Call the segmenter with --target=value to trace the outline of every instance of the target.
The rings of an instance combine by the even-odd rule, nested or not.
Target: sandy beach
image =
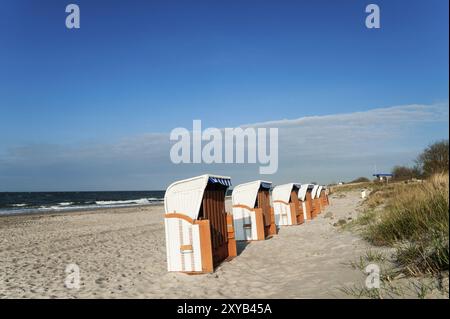
[[[0,217],[0,298],[349,298],[339,289],[344,286],[362,283],[365,275],[349,266],[349,262],[359,257],[369,247],[362,239],[333,225],[340,219],[355,218],[360,201],[358,192],[349,192],[344,198],[331,198],[331,204],[317,219],[298,226],[282,227],[277,236],[265,241],[239,244],[239,255],[234,259],[219,266],[213,274],[191,275],[167,272],[163,218],[164,210],[162,205],[55,214]],[[66,266],[72,262],[80,267],[81,285],[79,289],[65,288]]]

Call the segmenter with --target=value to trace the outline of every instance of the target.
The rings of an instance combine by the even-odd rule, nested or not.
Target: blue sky
[[[193,119],[202,119],[204,126],[227,127],[279,120],[359,114],[370,116],[374,110],[410,105],[428,106],[427,112],[439,109],[440,114],[448,115],[448,1],[133,1],[71,1],[81,8],[81,29],[69,31],[64,25],[66,1],[0,1],[2,15],[0,22],[0,191],[122,189],[161,189],[177,177],[210,171],[212,167],[170,164],[165,146],[161,146],[161,153],[148,158],[145,149],[134,152],[132,160],[125,154],[110,153],[114,145],[122,145],[127,151],[137,141],[151,139],[139,147],[167,143],[167,132],[178,126],[191,128]],[[448,137],[448,119],[436,118],[425,120],[416,112],[403,120],[395,138],[366,139],[371,149],[382,147],[361,160],[338,157],[318,167],[299,168],[286,164],[273,179],[280,181],[295,173],[297,179],[318,179],[323,183],[370,174],[374,165],[387,170],[396,164],[409,164],[418,151],[434,140]],[[365,5],[375,3],[381,7],[381,30],[365,28]],[[234,172],[241,179],[256,177],[251,168],[213,167],[217,170]],[[62,154],[81,154],[85,157],[67,159]],[[361,147],[355,144],[347,151],[356,154]],[[81,152],[87,148],[101,153]],[[355,136],[360,128],[353,126]]]

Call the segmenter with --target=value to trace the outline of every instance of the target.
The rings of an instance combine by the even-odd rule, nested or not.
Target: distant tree
[[[359,183],[366,182],[370,182],[370,180],[368,178],[364,177],[359,177],[355,179],[350,182],[351,183]]]
[[[434,143],[427,147],[418,157],[416,161],[418,168],[422,171],[424,176],[430,176],[435,173],[448,172],[449,168],[449,140],[443,140]]]
[[[399,166],[395,166],[392,171],[393,177],[396,180],[408,180],[414,178],[421,178],[421,173],[419,167],[415,166],[413,167]]]

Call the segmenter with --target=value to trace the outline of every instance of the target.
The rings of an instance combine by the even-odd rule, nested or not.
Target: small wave
[[[130,200],[125,200],[105,201],[96,201],[95,204],[103,206],[104,205],[112,206],[115,205],[145,205],[152,204],[150,203],[156,201],[160,201],[163,199],[155,198],[140,198],[142,199]]]
[[[57,205],[61,206],[68,206],[73,205],[73,202],[62,202]]]
[[[146,198],[150,201],[162,201],[165,199],[161,198]]]
[[[49,213],[56,212],[98,209],[109,208],[117,208],[157,204],[161,203],[164,199],[162,198],[148,197],[150,198],[143,198],[132,200],[120,200],[98,201],[86,201],[82,203],[74,202],[61,202],[53,204],[43,205],[37,206],[29,204],[21,203],[11,205],[5,210],[0,209],[0,215],[9,214],[35,213],[42,212],[42,213],[49,212]]]
[[[141,202],[142,202],[141,200],[117,200],[115,201],[96,201],[95,203],[98,205],[115,205],[132,204],[137,204],[138,201]]]
[[[82,205],[72,206],[68,205],[62,206],[58,205],[54,205],[52,206],[41,206],[36,209],[39,211],[45,212],[48,211],[61,211],[76,210],[80,210],[94,208],[99,207],[95,205]]]

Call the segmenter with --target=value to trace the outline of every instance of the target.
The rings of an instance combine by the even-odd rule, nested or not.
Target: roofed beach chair
[[[165,211],[165,228],[168,271],[173,271],[191,273],[202,273],[213,272],[214,268],[226,259],[236,256],[236,242],[234,238],[233,222],[231,214],[225,213],[225,194],[227,189],[231,184],[230,177],[210,175],[204,175],[175,182],[167,188],[164,199]]]
[[[238,241],[250,241],[263,240],[268,237],[276,234],[276,229],[274,213],[270,201],[270,190],[272,183],[265,181],[259,180],[238,185],[233,189],[232,198],[232,208],[234,224],[235,238]]]
[[[312,194],[312,218],[314,218],[318,216],[319,213],[320,215],[321,210],[320,201],[318,197],[318,193],[320,186],[321,185],[314,185],[312,191],[311,196]]]
[[[329,205],[329,200],[327,192],[327,188],[324,186],[323,185],[320,191],[319,197],[320,199],[321,207],[324,208]]]
[[[305,222],[307,219],[308,221],[312,219],[312,196],[313,184],[302,184],[300,188],[298,193],[301,204],[302,211],[304,218]]]
[[[304,221],[304,217],[300,207],[300,202],[298,198],[298,192],[301,184],[297,183],[291,183],[287,184],[281,185],[275,187],[272,192],[273,206],[274,208],[275,222],[277,226],[294,225],[302,224]]]

